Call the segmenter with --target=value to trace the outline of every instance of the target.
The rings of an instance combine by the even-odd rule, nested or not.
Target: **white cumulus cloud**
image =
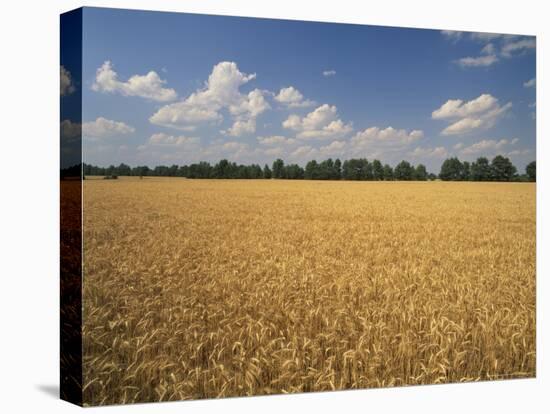
[[[321,146],[319,150],[320,154],[321,154],[326,157],[327,156],[336,156],[343,155],[344,150],[346,149],[348,145],[346,141],[340,140],[336,140],[325,146]]]
[[[81,125],[82,124],[73,122],[70,120],[66,119],[61,122],[60,126],[61,132],[61,136],[66,139],[70,139],[78,137],[81,135]]]
[[[304,139],[329,139],[342,137],[351,132],[353,129],[350,123],[346,124],[340,119],[339,120],[336,106],[331,106],[327,104],[323,104],[303,117],[296,115],[290,115],[282,124],[284,128],[293,130],[297,132],[297,138]]]
[[[63,96],[69,95],[75,91],[75,89],[70,72],[62,65],[60,67],[60,95]]]
[[[144,75],[133,75],[126,81],[122,81],[118,79],[118,75],[110,61],[105,61],[102,66],[97,69],[95,81],[92,86],[93,91],[108,93],[118,93],[127,96],[136,96],[162,102],[172,101],[177,98],[177,94],[174,89],[164,87],[166,81],[161,79],[155,71],[151,71]]]
[[[478,97],[470,101],[465,102],[460,99],[450,99],[439,108],[432,112],[432,119],[449,121],[451,124],[442,131],[442,135],[456,135],[469,133],[479,129],[487,129],[492,127],[500,117],[504,115],[512,106],[511,102],[501,106],[496,98],[489,94],[483,94]]]
[[[94,121],[84,122],[82,125],[82,136],[89,138],[107,138],[130,134],[134,132],[134,128],[124,123],[107,119],[103,117],[99,117]]]
[[[467,38],[464,32],[442,31],[442,35],[455,43],[462,39],[470,39],[479,43],[485,43],[481,51],[479,56],[467,56],[454,61],[463,68],[474,67],[488,67],[500,61],[500,58],[510,58],[524,53],[531,49],[536,49],[536,42],[533,37],[493,33],[482,33],[476,32],[470,33]]]
[[[222,133],[228,135],[237,137],[240,136],[254,133],[256,129],[256,120],[253,118],[246,120],[236,120],[233,124],[229,129],[222,131]]]
[[[368,149],[369,147],[376,148],[381,146],[402,147],[412,143],[424,137],[423,131],[417,130],[408,131],[404,129],[396,129],[390,126],[389,127],[382,129],[378,127],[371,127],[359,132],[353,137],[351,141],[356,148],[363,148]]]
[[[296,139],[290,138],[278,135],[262,137],[257,137],[258,142],[262,145],[266,146],[281,145],[291,145],[296,143],[297,141]]]
[[[469,146],[465,147],[461,150],[461,154],[465,155],[488,154],[493,154],[504,149],[507,145],[513,145],[518,142],[514,140],[511,141],[507,139],[496,140],[492,139],[484,139]]]
[[[241,72],[235,62],[220,62],[214,66],[203,88],[198,90],[183,100],[163,107],[150,117],[150,122],[157,125],[179,129],[192,129],[197,124],[207,122],[219,122],[223,120],[223,115],[219,112],[226,107],[234,120],[233,126],[224,133],[236,136],[240,134],[255,132],[255,118],[271,107],[265,98],[266,91],[255,89],[247,94],[240,93],[241,86],[256,78],[256,74],[246,74]]]
[[[418,159],[439,159],[444,158],[448,156],[448,152],[445,147],[440,146],[438,147],[417,147],[412,151],[408,155],[413,158]]]
[[[197,137],[189,137],[181,135],[179,136],[169,135],[165,133],[155,133],[150,137],[148,142],[153,145],[181,146],[194,146],[200,142],[200,139]]]
[[[239,97],[238,102],[229,106],[230,113],[236,117],[255,118],[270,108],[270,106],[264,96],[265,92],[258,89],[255,89],[246,95]]]
[[[299,147],[290,154],[290,158],[297,159],[306,160],[315,158],[318,154],[318,150],[309,145],[305,145]]]
[[[278,102],[290,108],[301,107],[306,107],[311,106],[315,104],[315,102],[310,100],[305,99],[302,93],[297,89],[292,86],[290,86],[281,89],[274,99]]]

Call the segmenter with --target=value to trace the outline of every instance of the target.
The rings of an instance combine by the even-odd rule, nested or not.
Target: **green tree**
[[[409,162],[403,160],[395,167],[394,172],[394,178],[397,180],[401,180],[408,181],[413,179],[414,169]]]
[[[469,162],[468,161],[464,161],[462,164],[461,174],[460,175],[460,179],[463,181],[468,181],[472,178],[470,178],[471,174],[471,166]]]
[[[304,177],[304,169],[298,165],[296,164],[291,164],[284,167],[284,177],[288,179],[303,179]]]
[[[536,180],[536,161],[531,161],[526,167],[526,174],[529,180],[530,181],[535,182]]]
[[[121,163],[116,169],[116,174],[114,175],[126,176],[130,176],[131,174],[131,167],[123,163]]]
[[[516,168],[509,159],[501,155],[497,155],[491,162],[491,176],[492,180],[497,181],[511,181],[516,173],[517,172]]]
[[[383,180],[384,178],[384,168],[379,160],[375,159],[372,163],[373,176],[374,180]]]
[[[222,159],[216,164],[215,164],[213,173],[215,178],[233,178],[231,172],[231,166],[228,160],[226,159]]]
[[[394,179],[394,175],[393,170],[391,166],[387,164],[385,164],[383,168],[383,174],[384,180],[389,181]]]
[[[334,166],[333,175],[332,179],[336,180],[340,180],[341,179],[342,171],[342,164],[339,158],[334,161]]]
[[[330,157],[329,159],[323,161],[319,164],[318,169],[318,174],[317,179],[326,180],[328,180],[332,178],[334,174],[334,165],[333,161]]]
[[[462,180],[463,174],[463,165],[458,158],[454,157],[445,160],[442,165],[439,176],[442,180],[446,181],[450,180],[455,181]]]
[[[421,164],[418,164],[415,169],[414,172],[414,179],[417,180],[422,181],[426,181],[428,177],[428,174],[425,165]]]
[[[346,180],[363,180],[372,179],[372,168],[373,167],[369,168],[369,164],[367,160],[363,158],[359,159],[352,159],[344,161],[342,169],[342,178]]]
[[[266,163],[263,170],[263,178],[266,179],[271,179],[272,177],[272,173],[268,165]]]
[[[316,160],[311,160],[306,164],[304,178],[312,180],[319,179],[320,175],[320,172],[319,165]]]
[[[173,164],[168,168],[167,175],[171,177],[176,177],[178,172],[178,165]]]
[[[279,159],[278,159],[274,161],[272,168],[272,177],[278,179],[283,178],[283,174],[284,164],[283,160]]]
[[[470,174],[471,180],[476,181],[489,181],[491,178],[491,170],[488,159],[484,157],[480,157],[474,162],[472,164],[470,168]]]

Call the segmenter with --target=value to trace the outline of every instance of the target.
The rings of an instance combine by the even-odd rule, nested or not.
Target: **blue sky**
[[[438,172],[443,159],[453,155],[470,161],[480,156],[508,155],[521,170],[535,157],[535,37],[307,22],[87,8],[84,12],[82,87],[83,110],[82,119],[84,162],[103,166],[123,162],[132,165],[182,164],[204,160],[214,162],[223,157],[241,163],[270,163],[278,157],[304,165],[310,159],[365,157],[394,165],[402,159],[427,164],[429,171]]]

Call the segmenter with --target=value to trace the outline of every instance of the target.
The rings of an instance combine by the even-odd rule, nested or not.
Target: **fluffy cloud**
[[[68,154],[75,154],[79,151],[82,144],[81,134],[82,130],[80,123],[73,122],[68,119],[61,121],[60,128],[61,150]]]
[[[465,134],[473,131],[482,127],[483,121],[479,118],[464,118],[453,123],[446,128],[442,131],[442,135],[454,135]]]
[[[330,106],[325,104],[320,106],[302,118],[297,115],[290,115],[283,123],[284,128],[295,130],[314,130],[319,129],[327,125],[331,122],[337,119],[337,108],[334,106]]]
[[[183,135],[172,135],[160,132],[152,134],[146,142],[137,147],[136,159],[135,163],[146,163],[149,159],[154,159],[156,164],[163,163],[182,163],[197,162],[201,160],[201,151],[200,138]]]
[[[498,52],[497,51],[493,43],[488,43],[481,49],[481,53],[487,55],[494,55]]]
[[[327,77],[334,76],[336,75],[336,71],[334,70],[327,70],[323,71],[323,76]]]
[[[245,96],[240,96],[237,103],[229,105],[229,109],[231,114],[237,117],[255,118],[262,113],[271,108],[264,96],[265,92],[258,89],[255,89]]]
[[[315,104],[313,101],[305,99],[303,95],[300,91],[293,87],[289,86],[281,89],[274,99],[278,102],[290,108],[301,107],[306,107],[311,106]]]
[[[514,150],[504,153],[503,155],[507,157],[512,157],[520,155],[527,155],[532,153],[532,150],[530,149],[520,149],[522,150],[517,149],[519,150]]]
[[[313,111],[309,113],[304,117],[296,115],[290,115],[282,124],[284,128],[293,130],[297,132],[297,138],[304,139],[327,139],[343,137],[353,130],[351,124],[346,124],[338,118],[337,107],[325,104],[320,106]]]
[[[157,133],[152,135],[149,139],[148,143],[154,145],[180,146],[194,146],[200,142],[200,139],[196,137],[189,137],[181,135],[177,136],[170,135],[163,133]]]
[[[505,139],[498,140],[488,139],[484,139],[469,146],[462,148],[460,152],[464,155],[490,154],[493,154],[504,149],[507,145],[514,145],[519,141],[516,139],[511,140]]]
[[[502,34],[496,33],[476,32],[472,32],[471,34],[470,32],[470,38],[474,40],[478,40],[482,42],[491,41],[499,39],[504,39],[514,37],[511,35]]]
[[[258,142],[262,145],[266,146],[281,145],[291,145],[297,143],[297,140],[292,138],[288,138],[283,136],[277,135],[273,136],[263,137],[257,137]]]
[[[496,105],[498,105],[498,100],[489,94],[482,94],[476,99],[466,102],[460,99],[455,99],[449,100],[436,110],[432,111],[432,119],[444,119],[461,118],[480,114],[492,108]]]
[[[224,118],[220,112],[225,107],[233,117],[235,122],[231,128],[225,132],[230,135],[238,136],[242,133],[251,133],[255,131],[255,118],[271,107],[264,97],[266,92],[256,89],[247,94],[242,94],[239,87],[256,78],[256,74],[247,74],[240,72],[235,62],[220,62],[214,66],[212,71],[203,88],[195,92],[182,101],[170,104],[163,107],[150,117],[150,122],[154,124],[179,129],[193,129],[196,124],[206,122],[220,121]]]
[[[531,38],[525,38],[523,39],[506,43],[502,46],[501,51],[502,56],[506,57],[510,57],[524,52],[530,49],[536,48],[536,43],[535,39]]]
[[[228,129],[220,132],[224,134],[236,137],[248,134],[254,133],[256,129],[256,122],[254,118],[246,120],[239,120],[235,121],[233,125]]]
[[[523,83],[523,85],[525,88],[529,88],[537,86],[536,85],[536,78],[533,78]]]
[[[482,94],[477,98],[467,102],[460,99],[453,99],[449,100],[440,107],[432,112],[432,119],[449,121],[451,124],[442,131],[442,135],[452,135],[465,134],[480,129],[486,129],[494,126],[497,120],[511,108],[511,103],[501,106],[496,98],[489,94]]]
[[[122,122],[113,121],[99,116],[95,121],[86,122],[82,124],[82,135],[88,138],[105,138],[125,135],[135,132],[134,128]]]
[[[466,57],[458,59],[457,62],[460,66],[465,67],[474,67],[489,66],[497,62],[498,62],[498,57],[492,53],[488,55],[481,56],[475,57]]]
[[[340,140],[336,140],[327,145],[316,148],[310,145],[306,145],[300,146],[292,151],[289,157],[295,161],[304,162],[317,158],[324,159],[331,157],[341,157],[345,156],[345,152],[349,144],[347,142]]]
[[[282,156],[284,153],[284,149],[280,147],[272,147],[274,148],[269,148],[264,150],[264,153],[269,156],[276,157]]]
[[[536,48],[536,41],[532,37],[492,33],[478,33],[474,32],[469,34],[468,38],[477,42],[486,43],[479,56],[473,56],[463,57],[454,61],[463,68],[472,67],[485,67],[490,66],[500,61],[500,58],[509,58],[523,53],[528,50]],[[442,31],[442,35],[455,43],[466,36],[464,32]],[[496,42],[499,46],[495,46]]]
[[[171,101],[177,98],[175,90],[162,87],[167,82],[161,79],[155,71],[151,71],[144,75],[133,75],[126,81],[120,81],[117,74],[114,70],[110,61],[105,61],[101,67],[97,69],[95,81],[91,88],[95,91],[109,93],[119,93],[125,96],[137,96],[161,102]]]
[[[481,55],[476,57],[464,57],[457,60],[456,61],[457,64],[464,68],[471,67],[485,67],[493,65],[499,61],[496,48],[493,43],[487,43],[481,50]]]
[[[417,147],[412,151],[408,155],[413,158],[418,159],[439,159],[444,158],[448,156],[448,151],[444,147],[441,146],[433,148],[429,147],[425,148],[421,147]]]
[[[508,139],[505,138],[501,139],[484,139],[467,146],[460,142],[452,147],[456,152],[457,155],[464,159],[472,161],[481,156],[489,158],[489,159],[499,154],[508,157],[514,157],[530,155],[533,151],[528,148],[516,148],[517,144],[520,142],[518,138]]]
[[[309,145],[305,145],[299,147],[290,154],[290,157],[294,159],[310,159],[314,158],[317,154],[318,152],[316,149]]]
[[[215,143],[203,149],[202,154],[209,156],[213,156],[217,158],[227,158],[231,160],[246,160],[255,161],[258,151],[252,148],[246,143],[234,141],[227,141],[229,142]]]
[[[351,138],[347,152],[347,157],[356,157],[360,154],[369,158],[377,158],[387,162],[395,162],[403,158],[404,155],[414,143],[416,143],[424,137],[423,131],[419,130],[413,130],[397,129],[390,126],[385,128],[381,128],[374,126],[358,132]]]
[[[348,145],[345,141],[339,140],[335,140],[329,144],[320,148],[319,151],[323,156],[331,156],[342,155],[347,147]]]
[[[353,137],[351,141],[355,148],[367,149],[372,148],[378,148],[382,146],[387,147],[402,148],[424,137],[424,133],[420,130],[414,130],[409,132],[404,129],[396,129],[390,126],[382,130],[380,127],[371,127],[359,132]]]
[[[63,96],[69,95],[75,91],[75,89],[70,72],[64,68],[61,64],[60,69],[60,95]]]
[[[69,140],[75,138],[80,137],[81,133],[81,123],[75,123],[70,120],[66,119],[61,122],[60,127],[60,132],[63,139]]]
[[[206,122],[220,121],[224,118],[218,113],[217,109],[206,107],[196,106],[184,101],[168,105],[163,107],[150,117],[150,122],[156,125],[183,130],[193,130],[197,127],[194,124]]]

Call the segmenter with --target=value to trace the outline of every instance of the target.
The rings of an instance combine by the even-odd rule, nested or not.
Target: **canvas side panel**
[[[81,132],[82,118],[82,8],[61,15],[60,42],[60,308],[60,395],[62,399],[82,406],[82,193],[82,136]]]

